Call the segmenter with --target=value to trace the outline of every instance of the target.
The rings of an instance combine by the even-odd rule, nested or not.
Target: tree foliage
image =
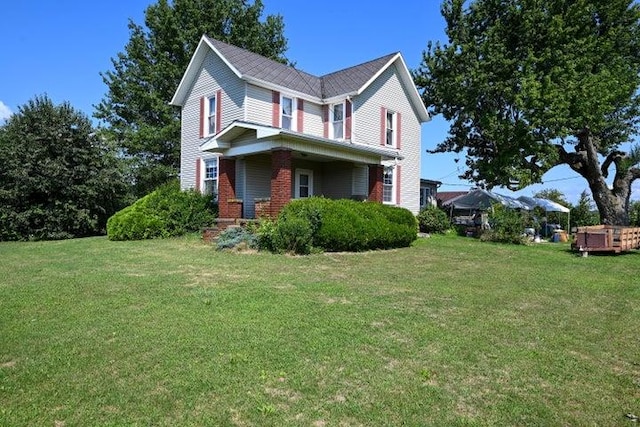
[[[86,236],[102,232],[108,217],[119,208],[118,201],[126,189],[114,153],[96,137],[90,119],[67,103],[56,105],[46,96],[39,96],[29,101],[0,128],[0,228],[0,240],[54,239]]]
[[[423,95],[423,100],[433,114],[442,114],[451,124],[448,137],[435,148],[434,152],[465,152],[468,169],[461,177],[491,185],[503,185],[515,190],[540,181],[543,174],[556,165],[565,164],[586,179],[605,223],[628,223],[627,212],[631,183],[640,176],[637,151],[623,152],[619,147],[637,133],[640,77],[640,6],[631,0],[584,0],[568,2],[564,0],[444,0],[441,10],[447,24],[448,44],[429,44],[420,67],[415,73],[415,80]],[[611,167],[615,170],[612,190],[606,183]]]
[[[230,0],[159,0],[146,9],[144,26],[129,21],[130,38],[123,51],[112,59],[113,69],[102,74],[103,79],[108,88],[108,93],[96,108],[95,116],[107,124],[105,131],[111,140],[116,141],[123,153],[132,160],[137,196],[146,194],[178,173],[180,149],[180,129],[179,110],[168,105],[203,34],[247,49],[273,59],[285,62],[284,54],[287,43],[283,34],[284,24],[281,15],[269,15],[262,21],[263,1]]]
[[[587,191],[583,191],[577,204],[571,208],[570,217],[571,215],[571,225],[572,227],[596,225],[599,221],[598,216],[592,201]]]
[[[630,210],[629,208],[630,216],[630,225],[637,227],[640,227],[640,201],[636,200],[630,203]]]

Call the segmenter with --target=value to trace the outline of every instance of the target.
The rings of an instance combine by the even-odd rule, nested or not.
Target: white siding
[[[248,218],[255,218],[255,198],[265,198],[270,197],[271,185],[271,158],[268,154],[262,156],[256,156],[248,157],[244,163],[245,181],[244,180],[245,187],[243,194],[244,215]]]
[[[262,88],[251,84],[247,84],[246,113],[246,121],[268,126],[272,126],[272,91],[268,89]]]
[[[304,101],[304,133],[316,136],[322,137],[324,129],[322,119],[322,106],[308,101]]]
[[[355,166],[353,172],[352,195],[357,196],[361,196],[368,197],[368,166]]]
[[[214,95],[218,89],[222,89],[221,110],[221,125],[223,129],[235,120],[242,119],[245,88],[244,82],[237,77],[214,53],[209,52],[203,61],[198,76],[190,90],[182,110],[181,141],[181,189],[196,188],[195,175],[195,169],[196,159],[214,157],[215,154],[204,153],[199,150],[199,146],[206,140],[199,137],[200,129],[200,97]]]
[[[352,195],[353,164],[333,163],[327,168],[323,168],[324,172],[322,181],[323,195],[330,198],[350,198]]]
[[[401,171],[400,186],[401,184],[400,205],[410,210],[416,215],[419,211],[419,199],[421,148],[420,144],[421,136],[421,126],[408,97],[397,75],[397,70],[395,64],[386,70],[360,95],[354,98],[353,131],[353,138],[354,142],[376,145],[380,146],[381,136],[380,111],[382,107],[401,114],[401,154],[405,159],[400,161]]]

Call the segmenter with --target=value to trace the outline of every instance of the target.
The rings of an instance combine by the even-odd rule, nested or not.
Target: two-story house
[[[418,212],[420,204],[421,123],[428,121],[429,117],[400,53],[395,53],[358,65],[318,77],[243,49],[203,36],[170,103],[182,108],[181,147],[181,187],[217,194],[220,218],[253,218],[262,213],[276,215],[284,205],[293,199],[319,195],[330,198],[351,198],[374,201],[405,207],[414,213]]]

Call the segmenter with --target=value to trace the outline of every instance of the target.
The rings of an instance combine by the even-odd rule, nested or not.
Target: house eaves
[[[310,144],[319,146],[330,147],[341,150],[378,156],[384,160],[402,160],[404,157],[400,154],[398,150],[366,144],[335,140],[268,126],[242,121],[234,121],[234,122],[220,132],[220,133],[204,142],[200,147],[200,151],[219,151],[228,149],[231,147],[233,140],[248,131],[256,131],[256,140],[273,139],[279,138],[299,141]]]
[[[182,106],[209,48],[217,55],[237,77],[249,83],[272,90],[290,94],[299,98],[322,104],[338,102],[351,96],[357,96],[363,92],[391,66],[396,65],[399,77],[408,94],[412,105],[421,122],[429,122],[430,118],[403,59],[399,52],[318,77],[244,49],[208,37],[203,35],[176,91],[170,103],[171,105]]]

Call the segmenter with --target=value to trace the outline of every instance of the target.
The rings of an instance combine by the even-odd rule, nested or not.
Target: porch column
[[[382,165],[369,165],[369,196],[367,200],[382,203],[383,201],[383,173],[384,169]]]
[[[242,218],[242,212],[238,213],[237,210],[232,207],[235,203],[236,195],[235,189],[236,179],[236,163],[235,159],[230,159],[221,157],[219,160],[219,173],[218,194],[219,216],[221,218]]]
[[[290,150],[279,149],[272,151],[271,195],[270,210],[271,217],[275,218],[284,206],[291,201],[292,175],[292,154]]]

